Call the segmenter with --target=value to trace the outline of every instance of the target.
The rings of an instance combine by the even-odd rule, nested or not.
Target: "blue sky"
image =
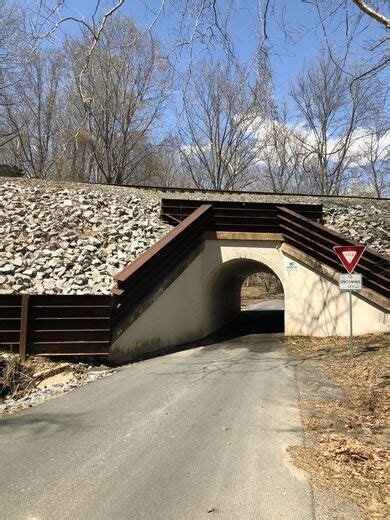
[[[312,6],[299,0],[276,0],[276,16],[269,16],[268,32],[273,51],[272,64],[276,100],[280,102],[287,95],[289,88],[297,73],[306,61],[314,58],[323,42],[323,35],[318,25],[318,20]],[[229,29],[235,46],[235,50],[241,62],[245,64],[251,63],[256,50],[256,10],[257,2],[253,0],[235,0],[231,2],[219,0],[219,5],[223,13],[230,5],[233,12],[230,18]],[[120,11],[133,17],[141,29],[147,27],[160,7],[160,0],[126,0]],[[159,18],[153,29],[154,34],[161,40],[167,50],[172,48],[175,37],[175,31],[179,22],[179,15],[170,3],[166,3],[164,15]],[[88,19],[95,5],[95,0],[68,0],[68,10],[66,14],[81,15]],[[380,33],[381,29],[378,24],[367,17],[364,17],[366,28],[360,39],[359,44]],[[285,18],[288,22],[288,26],[292,31],[293,38],[286,40],[280,25],[283,8]],[[185,51],[177,59],[176,64],[178,68],[183,70],[188,64],[188,55]],[[343,40],[340,31],[335,30],[331,35],[334,42]],[[102,10],[113,4],[109,0],[102,1]],[[77,30],[69,24],[63,29],[70,32]],[[358,51],[358,45],[354,49]],[[216,48],[215,53],[220,52]]]

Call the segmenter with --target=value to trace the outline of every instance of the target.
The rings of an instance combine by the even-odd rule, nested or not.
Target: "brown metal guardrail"
[[[339,272],[341,267],[333,250],[333,245],[354,245],[342,235],[333,232],[322,225],[322,205],[290,205],[280,207],[274,204],[260,203],[243,203],[220,201],[203,201],[163,199],[161,211],[164,220],[177,225],[170,233],[125,269],[116,277],[118,287],[113,290],[117,300],[114,310],[114,322],[133,309],[138,302],[155,287],[201,243],[203,231],[251,231],[269,233],[282,233],[286,242],[319,261]],[[365,287],[369,288],[381,295],[388,296],[388,259],[372,250],[368,249],[360,263],[358,271],[364,275]]]
[[[175,225],[185,219],[194,211],[203,204],[208,204],[212,206],[208,230],[217,231],[229,231],[271,233],[280,233],[279,213],[278,206],[274,203],[243,202],[225,201],[211,201],[205,202],[200,200],[170,199],[162,199],[161,204],[161,216],[164,221]],[[322,222],[323,215],[321,204],[288,204],[283,206],[288,208],[310,219]]]
[[[279,208],[279,212],[280,228],[286,243],[305,253],[326,265],[339,272],[343,271],[342,267],[336,255],[333,250],[333,246],[342,245],[357,245],[357,244],[343,236],[283,206]],[[390,298],[390,286],[389,273],[390,261],[389,257],[380,254],[367,247],[355,271],[362,274],[364,278],[364,286],[387,298]]]
[[[113,321],[117,321],[143,297],[152,291],[160,282],[166,276],[188,256],[202,242],[201,235],[208,226],[210,217],[211,205],[207,204],[202,204],[169,233],[116,276],[117,286],[112,291],[116,299],[113,308]]]
[[[2,294],[0,298],[0,346],[10,346],[14,350],[18,349],[22,360],[27,354],[36,355],[90,355],[108,355],[110,343],[111,317],[111,295],[30,295]]]

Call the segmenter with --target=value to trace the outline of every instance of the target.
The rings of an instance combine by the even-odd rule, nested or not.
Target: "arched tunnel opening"
[[[273,271],[269,270],[263,270],[250,275],[245,279],[241,288],[241,312],[232,325],[237,332],[248,333],[280,333],[284,332],[284,295],[282,283]]]
[[[208,314],[212,322],[213,336],[222,337],[236,337],[251,334],[284,333],[284,292],[282,283],[274,271],[266,265],[256,260],[245,258],[240,258],[225,262],[212,273],[206,286],[206,301],[208,305]]]

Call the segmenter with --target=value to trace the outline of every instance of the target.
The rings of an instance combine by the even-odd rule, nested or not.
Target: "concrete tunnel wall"
[[[248,258],[234,258],[226,261],[216,267],[208,276],[205,281],[203,289],[203,300],[205,308],[205,320],[209,322],[208,329],[215,331],[236,317],[241,312],[241,291],[243,283],[247,277],[254,273],[267,272],[275,274],[269,267],[259,261]]]
[[[244,251],[242,241],[220,240],[206,240],[200,253],[177,278],[113,343],[110,354],[112,359],[128,359],[156,351],[166,347],[201,339],[214,332],[238,314],[241,308],[241,286],[246,277],[254,273],[264,271],[273,272],[283,282],[283,257],[277,248],[281,243],[273,241],[262,242],[261,250],[257,241],[245,242],[246,249]]]
[[[240,310],[240,292],[243,281],[251,274],[265,270],[273,272],[281,281],[285,296],[285,334],[318,336],[349,335],[349,311],[348,293],[341,293],[337,285],[301,261],[292,260],[282,249],[282,241],[228,240],[205,240],[201,252],[167,288],[113,343],[110,355],[112,359],[129,359],[168,347],[200,339],[214,332],[237,315]],[[363,334],[371,332],[389,332],[388,314],[381,309],[354,295],[353,300],[355,334]]]

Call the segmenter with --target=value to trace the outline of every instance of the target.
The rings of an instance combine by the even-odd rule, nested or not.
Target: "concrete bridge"
[[[151,353],[169,347],[205,338],[236,318],[240,312],[242,284],[249,275],[261,272],[270,272],[277,276],[283,287],[285,300],[284,331],[286,335],[328,336],[349,334],[349,306],[348,293],[339,291],[338,276],[343,270],[332,250],[333,245],[352,245],[350,241],[321,225],[322,206],[300,205],[279,207],[271,204],[219,203],[205,204],[200,201],[176,201],[171,199],[162,202],[162,215],[166,221],[178,224],[171,233],[117,276],[118,287],[113,290],[117,298],[117,318],[114,322],[111,357],[115,359],[128,359]],[[369,250],[365,254],[357,271],[363,273],[364,289],[353,294],[354,334],[360,334],[389,331],[388,310],[388,258]]]

